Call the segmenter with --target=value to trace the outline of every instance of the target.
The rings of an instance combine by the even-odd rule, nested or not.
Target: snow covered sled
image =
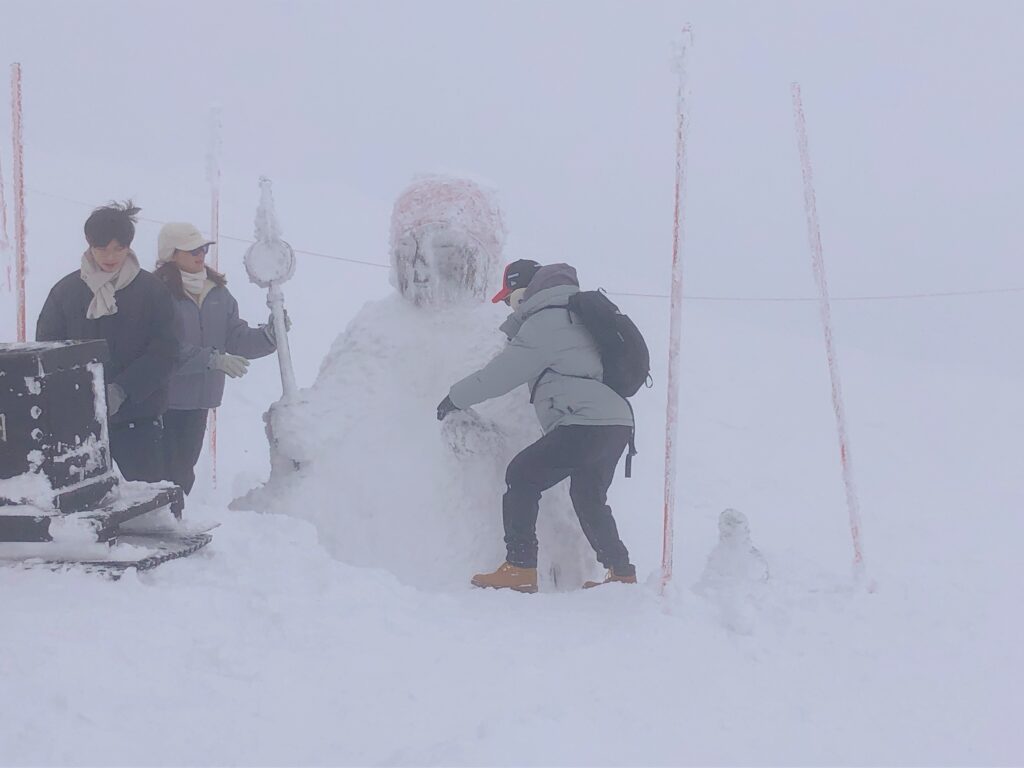
[[[0,563],[57,570],[73,567],[118,577],[128,568],[144,570],[199,550],[212,539],[206,531],[190,531],[180,523],[184,506],[182,490],[171,483],[119,483],[110,456],[103,363],[109,358],[105,341],[0,344]],[[145,522],[166,508],[168,521],[157,525]]]

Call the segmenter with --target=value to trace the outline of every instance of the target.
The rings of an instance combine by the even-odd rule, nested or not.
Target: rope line
[[[391,265],[335,255],[293,248],[293,252],[326,259],[382,268],[390,268]],[[98,206],[75,199],[33,188],[26,188],[31,193],[59,200],[92,209]],[[255,240],[223,234],[219,234],[219,239],[249,244],[253,244]],[[139,216],[138,220],[161,225],[168,223],[162,220]]]
[[[831,302],[861,302],[926,299],[1020,293],[1024,293],[1024,287],[1001,288],[880,295],[838,296],[829,297]],[[796,303],[819,302],[818,297],[772,297],[683,295],[684,301],[751,303]],[[336,261],[388,269],[391,265],[330,254],[294,248],[295,253]],[[29,187],[28,192],[92,209],[98,206],[75,199]],[[609,291],[610,295],[669,300],[669,294],[623,291]],[[248,244],[252,244],[255,240],[220,234],[219,239]],[[166,221],[139,216],[140,221],[163,225]]]
[[[1014,293],[1024,292],[1024,287],[1012,287],[1008,288],[902,294],[850,296],[846,297],[830,297],[830,301],[855,302],[898,300],[969,296]],[[764,297],[742,296],[709,296],[687,295],[682,298],[691,301],[760,303],[792,303],[819,302],[818,297]],[[641,293],[618,291],[608,292],[617,295],[635,297],[669,299],[669,294]]]

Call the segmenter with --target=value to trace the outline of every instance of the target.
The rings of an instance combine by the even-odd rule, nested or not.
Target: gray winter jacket
[[[214,408],[221,404],[225,381],[225,373],[209,368],[213,352],[225,352],[251,359],[259,358],[273,353],[277,347],[263,326],[253,328],[240,318],[237,301],[225,287],[218,286],[211,289],[200,306],[189,296],[174,296],[175,320],[175,333],[179,343],[177,366],[170,381],[169,410],[186,410]]]
[[[525,383],[530,383],[537,415],[545,433],[564,425],[612,425],[633,426],[632,414],[627,401],[602,382],[603,371],[597,347],[589,332],[578,320],[573,322],[567,309],[562,309],[570,296],[580,291],[575,269],[565,263],[543,266],[531,281],[518,308],[500,328],[510,338],[507,346],[481,370],[461,380],[451,387],[449,395],[453,404],[460,409],[500,396]]]

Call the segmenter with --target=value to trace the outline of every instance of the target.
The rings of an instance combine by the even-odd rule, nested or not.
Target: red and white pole
[[[7,290],[11,291],[13,287],[12,274],[10,256],[10,249],[11,245],[8,230],[8,217],[3,169],[2,156],[0,156],[0,253],[3,257]]]
[[[823,258],[823,253],[809,151],[806,124],[799,84],[793,83],[791,87],[792,101],[802,170],[807,227],[813,270],[818,289],[820,318],[823,326],[832,393],[832,399],[838,434],[841,465],[847,503],[854,554],[853,564],[855,575],[863,576],[864,567],[860,533],[861,527],[859,504],[853,478],[838,360],[833,338],[829,294]]]
[[[677,92],[675,184],[674,192],[675,206],[673,222],[673,235],[667,401],[663,529],[663,547],[661,577],[661,590],[663,594],[672,577],[674,540],[674,521],[676,502],[677,443],[678,427],[678,404],[682,303],[682,265],[681,252],[684,222],[687,108],[686,97],[686,56],[692,41],[692,30],[688,24],[682,29],[682,42],[676,62],[678,79]]]
[[[21,65],[14,62],[11,66],[13,170],[16,258],[15,257],[17,300],[17,341],[26,342],[26,296],[25,283],[26,261],[26,228],[25,223],[22,104]]]
[[[221,172],[220,167],[221,143],[221,109],[216,106],[211,108],[210,125],[210,142],[207,157],[207,179],[210,187],[211,205],[210,239],[214,241],[210,251],[209,260],[213,268],[219,271],[219,213]],[[209,438],[213,487],[217,488],[217,418],[216,409],[211,409],[209,419],[210,423]]]

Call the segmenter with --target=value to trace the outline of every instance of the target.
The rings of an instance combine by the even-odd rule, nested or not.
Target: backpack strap
[[[536,391],[541,381],[545,375],[553,370],[551,367],[546,367],[541,373],[534,382],[530,394],[530,404],[534,404]]]
[[[638,454],[635,445],[636,421],[632,405],[628,398],[622,397],[630,411],[633,424],[631,430],[625,464],[625,478],[631,478],[632,464],[632,457]],[[530,405],[535,403],[536,390],[546,374],[553,371],[552,367],[547,367],[539,375],[532,386],[530,394]],[[553,309],[566,309],[570,324],[574,324],[571,308],[567,305],[553,305],[541,308],[537,312]],[[588,378],[586,377],[570,377],[574,378]],[[603,293],[603,289],[598,289]],[[652,380],[649,385],[653,384]]]
[[[628,399],[623,398],[629,408],[633,423],[628,444],[628,450],[625,463],[625,478],[631,478],[632,460],[633,456],[637,455],[637,451],[635,445],[636,421],[632,406]]]

